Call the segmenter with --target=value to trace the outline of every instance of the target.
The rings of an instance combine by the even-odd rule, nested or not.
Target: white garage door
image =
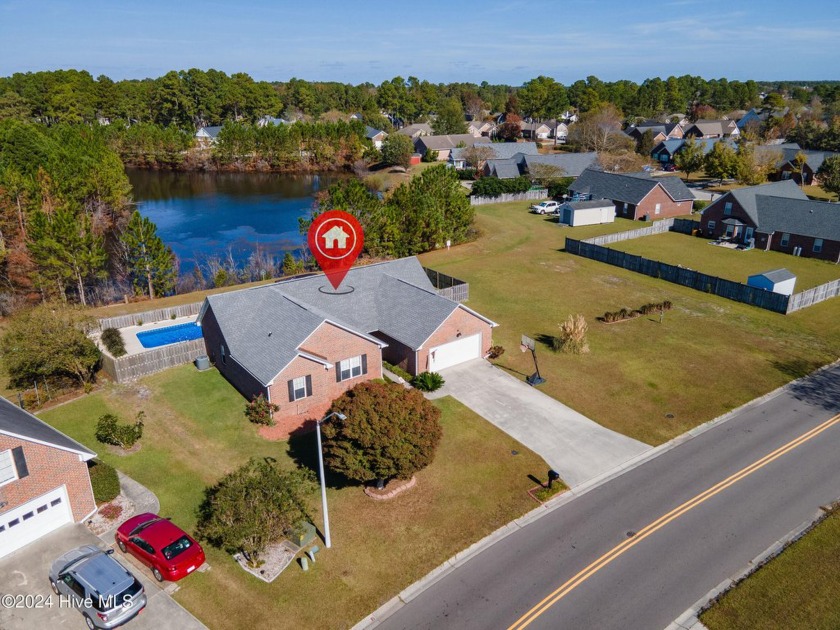
[[[429,349],[429,371],[435,371],[447,368],[481,356],[481,333],[467,337]]]
[[[0,514],[0,558],[16,550],[67,523],[73,522],[66,489],[63,485],[62,487],[47,493],[38,498],[10,511]]]

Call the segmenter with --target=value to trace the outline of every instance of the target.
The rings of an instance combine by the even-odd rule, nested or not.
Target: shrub
[[[118,329],[111,327],[102,331],[101,340],[110,354],[116,358],[120,357],[126,354],[125,344],[121,334]]]
[[[494,345],[489,349],[488,356],[491,359],[495,359],[499,358],[503,353],[504,355],[505,349],[500,345]]]
[[[623,308],[618,312],[620,319],[627,319],[630,315],[628,309],[624,308]]]
[[[527,192],[531,187],[531,183],[529,179],[523,175],[519,177],[510,179],[500,179],[496,177],[484,177],[476,181],[473,185],[471,194],[474,196],[485,196],[496,197],[503,194]]]
[[[411,379],[412,386],[422,391],[431,392],[438,390],[443,386],[445,382],[443,378],[439,373],[424,371]]]
[[[115,520],[122,514],[123,510],[122,506],[111,504],[106,504],[99,510],[99,514],[103,517],[109,520]]]
[[[398,376],[409,382],[413,379],[413,376],[405,370],[399,366],[390,364],[383,361],[383,367]]]
[[[117,416],[112,414],[106,414],[100,417],[97,423],[95,431],[95,436],[98,441],[102,443],[118,446],[124,449],[129,449],[142,437],[144,412],[140,411],[134,424],[121,424]]]
[[[110,501],[120,494],[120,487],[119,478],[115,469],[111,466],[95,459],[89,467],[89,474],[95,501],[98,503],[102,503]]]
[[[581,314],[576,315],[570,315],[566,321],[559,325],[561,332],[559,336],[553,337],[551,345],[553,350],[574,354],[581,354],[589,352],[589,346],[586,337],[586,333],[588,329],[585,319]],[[622,309],[625,313],[627,309]]]
[[[142,326],[143,324],[143,320],[141,319],[137,319],[136,322],[136,326]]]
[[[671,310],[672,308],[672,303],[667,300],[662,303],[662,310]]]
[[[271,544],[279,541],[289,532],[299,527],[303,521],[308,520],[307,496],[315,490],[314,475],[307,469],[282,471],[274,461],[252,459],[245,465],[222,478],[216,485],[205,489],[205,497],[199,508],[198,536],[216,546],[232,553],[243,551],[252,567],[259,566],[261,553]]]
[[[325,437],[324,452],[329,468],[356,482],[383,481],[392,478],[407,479],[430,463],[441,438],[440,410],[423,397],[421,392],[394,384],[363,382],[346,392],[333,403],[331,410],[346,415],[344,421],[337,417],[321,426]]]
[[[245,414],[248,420],[253,423],[268,426],[274,426],[273,413],[279,410],[279,406],[269,401],[261,393],[253,397],[251,402],[247,403],[245,409]]]
[[[476,169],[472,168],[465,168],[457,171],[458,177],[461,180],[472,180],[476,179]]]

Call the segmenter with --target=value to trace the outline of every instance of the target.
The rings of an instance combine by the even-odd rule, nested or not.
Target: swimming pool
[[[138,339],[144,348],[154,348],[180,342],[198,339],[202,337],[201,327],[193,321],[187,323],[136,333]]]

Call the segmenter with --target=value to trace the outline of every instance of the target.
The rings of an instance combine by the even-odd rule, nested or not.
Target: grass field
[[[589,324],[590,353],[581,357],[554,353],[540,342],[538,351],[541,373],[549,379],[540,389],[607,427],[650,444],[661,443],[812,370],[840,357],[840,299],[830,300],[786,317],[563,252],[565,234],[580,239],[610,231],[640,227],[630,222],[565,229],[541,217],[528,214],[525,202],[478,206],[476,222],[483,235],[475,242],[421,256],[424,265],[470,282],[470,306],[501,324],[494,332],[494,341],[507,349],[497,363],[521,378],[534,371],[531,356],[518,351],[520,336],[524,333],[538,340],[558,334],[558,325],[570,314],[582,313]],[[670,299],[674,306],[660,325],[657,317],[642,317],[609,326],[595,320],[602,313]]]
[[[433,463],[417,475],[417,487],[390,501],[378,502],[366,497],[359,486],[328,488],[328,497],[333,548],[319,552],[318,561],[304,574],[295,563],[269,585],[242,571],[226,553],[205,546],[211,571],[194,574],[182,582],[175,598],[211,628],[347,628],[449,557],[538,505],[526,493],[534,484],[527,475],[543,475],[547,466],[540,458],[451,398],[444,398],[435,402],[442,412],[443,438]],[[314,465],[316,456],[314,434],[289,443],[264,441],[244,418],[245,401],[215,370],[199,372],[189,365],[152,376],[130,386],[114,386],[41,414],[41,418],[99,453],[101,458],[150,488],[160,499],[162,513],[192,531],[204,489],[251,457],[273,457],[283,466]],[[110,411],[129,421],[141,408],[146,414],[141,450],[121,457],[96,442],[93,436],[96,418]],[[322,520],[317,497],[312,497],[313,522],[320,527]]]
[[[609,248],[675,265],[679,264],[704,273],[746,284],[747,276],[779,268],[786,268],[797,276],[795,293],[840,278],[840,266],[827,261],[810,258],[795,257],[783,253],[756,249],[748,251],[741,251],[711,245],[709,240],[671,232],[609,244]]]
[[[765,630],[831,630],[840,628],[840,607],[838,603],[840,584],[840,513],[835,512],[798,541],[728,593],[715,605],[701,616],[701,621],[711,630],[752,630],[758,628]]]

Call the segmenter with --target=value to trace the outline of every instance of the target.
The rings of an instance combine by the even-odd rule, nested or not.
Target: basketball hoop
[[[524,353],[525,352],[529,349],[528,348],[526,345],[522,344],[520,344],[520,351]]]

